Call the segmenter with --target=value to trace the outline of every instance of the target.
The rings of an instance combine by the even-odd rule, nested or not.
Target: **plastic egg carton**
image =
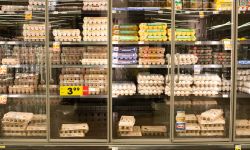
[[[139,58],[139,64],[142,65],[164,65],[165,63],[165,59],[161,58],[163,59],[156,58],[158,59],[152,58],[153,59],[149,58]]]
[[[125,115],[121,116],[121,117],[118,123],[118,131],[123,132],[129,131],[133,131],[133,128],[135,124],[135,120],[136,121],[134,116],[123,116]]]
[[[86,1],[84,0],[83,3],[83,10],[87,11],[86,10],[96,11],[107,10],[108,6],[107,8],[107,1]]]
[[[72,68],[68,67],[66,68],[62,68],[61,72],[63,73],[61,74],[84,74],[85,73],[85,69],[83,68]]]
[[[107,24],[108,22],[108,17],[84,17],[83,21],[85,25],[86,24]]]
[[[112,92],[113,96],[126,95],[134,95],[136,92],[136,87],[135,83],[131,82],[122,82],[120,83],[113,83],[112,86]]]
[[[107,59],[82,59],[81,61],[83,65],[107,65],[108,61],[107,63]]]
[[[28,7],[26,6],[12,5],[2,5],[1,7],[1,11],[6,12],[11,12],[20,11],[24,11],[28,9]]]

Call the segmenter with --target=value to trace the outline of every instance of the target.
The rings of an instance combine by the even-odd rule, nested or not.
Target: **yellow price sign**
[[[79,96],[83,95],[83,90],[82,86],[60,86],[60,96]]]
[[[0,149],[5,149],[7,147],[4,145],[0,145]]]
[[[53,51],[60,51],[60,42],[54,42],[53,45]]]
[[[25,20],[32,20],[32,11],[25,11]]]
[[[241,150],[241,145],[235,145],[235,150]]]
[[[0,74],[7,74],[7,66],[0,66]]]

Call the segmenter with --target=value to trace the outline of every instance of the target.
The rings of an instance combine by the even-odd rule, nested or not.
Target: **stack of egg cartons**
[[[239,136],[250,136],[250,120],[242,119],[240,120],[236,120],[236,135]]]
[[[140,23],[139,28],[140,28],[139,33],[140,37],[140,41],[151,42],[149,41],[154,41],[158,42],[167,41],[168,37],[167,39],[167,23]]]
[[[26,136],[26,129],[29,123],[32,119],[33,117],[33,113],[19,112],[9,112],[5,114],[4,115],[2,119],[2,134],[5,136]]]
[[[1,11],[6,12],[12,12],[19,11],[23,11],[27,10],[27,6],[12,5],[2,5],[1,7]]]
[[[121,116],[120,120],[118,124],[118,132],[120,135],[121,136],[142,136],[141,130],[140,126],[134,126],[135,124],[135,117],[133,116]]]
[[[230,92],[231,88],[231,80],[228,80],[223,78],[222,80],[221,91],[224,92]]]
[[[202,115],[197,115],[199,126],[200,124],[201,130],[201,136],[224,136],[225,126],[225,120],[223,115],[224,113],[222,109],[211,109],[206,111],[202,113],[200,114]]]
[[[106,46],[89,46],[84,50],[83,57],[82,55],[83,59],[81,61],[83,65],[107,65],[108,60],[107,59],[107,53],[108,51]]]
[[[145,72],[144,73],[140,73],[137,75],[138,89],[138,93],[142,95],[159,95],[163,94],[164,90],[164,76],[160,74],[152,74]]]
[[[59,79],[60,77],[60,86],[82,86],[84,83],[84,76],[82,72],[81,73],[81,69],[79,72],[72,74],[69,73],[69,72],[66,74],[60,74]]]
[[[108,39],[108,21],[107,17],[84,17],[83,22],[83,41],[107,41]]]
[[[193,93],[195,96],[213,96],[219,94],[221,83],[221,78],[216,74],[200,74],[198,75],[194,75],[194,80]]]
[[[195,114],[185,114],[185,129],[186,130],[177,132],[177,135],[180,136],[200,136],[200,124],[199,126],[197,118]]]
[[[53,32],[54,37],[55,41],[60,42],[65,42],[69,41],[76,42],[82,41],[81,40],[80,30],[78,29],[54,29]]]
[[[84,85],[89,87],[89,94],[91,95],[106,94],[107,92],[107,87],[108,81],[107,70],[105,70],[97,68],[87,68],[84,76],[84,80],[85,84]]]
[[[175,29],[175,41],[196,41],[196,37],[195,33],[196,35],[195,29],[189,29],[177,28],[179,29]],[[168,33],[170,37],[169,38],[171,41],[171,29],[170,30],[169,28]]]
[[[86,11],[102,11],[107,10],[108,6],[107,5],[108,1],[106,0],[83,0],[83,10]]]
[[[213,49],[210,47],[198,46],[200,47],[194,46],[192,47],[188,50],[189,55],[190,54],[193,54],[197,56],[198,58],[198,64],[203,64],[208,65],[206,64],[211,64],[213,63],[212,58],[212,53]]]
[[[161,47],[150,47],[144,46],[146,47],[140,47],[139,50],[139,64],[142,65],[164,65],[165,63],[164,55],[165,51],[165,48]]]
[[[137,47],[113,47],[113,51],[112,55],[113,59],[113,64],[121,65],[130,64],[130,65],[133,64],[137,64]]]
[[[183,65],[192,65],[197,63],[198,61],[198,57],[196,55],[190,54],[175,54],[175,64],[178,65],[176,64]],[[171,58],[167,56],[171,54],[166,54],[166,58],[169,65],[171,64]]]
[[[239,69],[237,72],[237,87],[238,91],[250,94],[250,69]]]
[[[118,83],[113,83],[112,86],[112,94],[113,96],[126,95],[134,95],[136,92],[136,87],[135,83],[131,82],[116,82]]]
[[[26,132],[27,132],[27,136],[46,136],[47,130],[46,119],[47,121],[46,114],[34,114],[32,119],[31,121],[27,127]]]
[[[192,94],[192,88],[191,86],[193,82],[193,77],[191,75],[187,74],[180,74],[179,78],[177,75],[174,77],[175,82],[174,85],[174,95],[177,96],[190,96],[188,95]],[[165,94],[169,96],[171,95],[170,90],[170,76],[168,75],[166,75],[166,81]]]
[[[45,39],[45,24],[24,24],[23,27],[23,33],[24,41],[44,41]]]
[[[35,11],[45,11],[46,0],[29,0],[28,10]]]
[[[76,65],[81,63],[81,60],[83,56],[84,51],[86,50],[85,47],[64,47],[62,48],[61,59],[61,63],[64,64]]]
[[[120,24],[118,25],[114,25],[113,28],[113,34],[112,41],[119,42],[137,42],[139,40],[138,35],[138,26],[134,24]]]
[[[60,137],[85,137],[86,133],[89,131],[89,127],[87,123],[79,123],[75,124],[62,124],[59,135],[60,135]]]

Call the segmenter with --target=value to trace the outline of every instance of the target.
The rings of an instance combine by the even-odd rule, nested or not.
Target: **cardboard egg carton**
[[[72,68],[68,67],[70,68],[66,67],[68,68],[62,68],[61,72],[63,73],[61,74],[84,74],[85,73],[85,69],[83,68]]]
[[[46,123],[47,119],[47,118],[46,114],[34,114],[32,119],[30,123],[31,124],[42,124]]]
[[[121,131],[119,130],[120,137],[121,136],[129,137],[127,136],[133,137],[137,137],[142,136],[142,134],[140,126],[134,126],[133,128],[132,126],[132,131],[130,131],[126,132],[128,131],[123,132],[125,131]]]
[[[108,6],[107,8],[107,1],[83,1],[83,10],[88,10],[95,11],[100,10],[98,11],[103,10],[107,10]]]
[[[59,76],[60,80],[83,80],[84,79],[84,75],[80,74],[62,74]]]
[[[107,65],[108,61],[107,63],[107,59],[82,59],[81,62],[83,65]]]
[[[26,131],[5,131],[1,133],[3,134],[1,135],[6,136],[16,136],[14,137],[22,136],[26,136]]]
[[[3,58],[2,60],[2,64],[5,65],[17,65],[21,64],[19,59],[17,58]]]
[[[105,52],[100,53],[102,52],[86,52],[83,54],[83,58],[92,59],[107,59],[107,53]]]
[[[80,30],[78,29],[54,29],[53,31],[53,35],[56,37],[61,37],[59,38],[66,37],[64,38],[69,37],[79,37],[80,35]]]
[[[143,136],[165,136],[167,131],[167,130],[166,126],[141,126],[141,131]]]
[[[188,123],[197,123],[198,121],[198,120],[195,114],[185,114],[185,122]]]
[[[104,42],[108,40],[108,36],[83,36],[83,41],[87,41],[92,42],[96,41],[99,42]]]
[[[108,79],[107,75],[91,74],[87,74],[84,76],[84,80],[104,80],[104,81]]]
[[[78,124],[62,124],[62,126],[59,134],[61,138],[62,137],[85,137],[85,134],[89,131],[89,127],[87,123],[80,123]]]
[[[220,117],[215,120],[211,121],[201,119],[203,118],[199,115],[197,115],[198,121],[200,125],[200,126],[207,127],[224,127],[225,125],[225,120],[222,115],[221,117]]]
[[[161,47],[156,47],[142,46],[144,47],[139,47],[139,54],[145,53],[146,54],[164,54],[165,52],[165,48]]]
[[[236,123],[236,128],[249,129],[250,127],[250,121],[245,119],[240,119],[242,120],[236,120],[235,125]]]
[[[177,135],[180,136],[200,136],[200,126],[196,123],[186,123],[186,126],[184,131],[181,131],[177,132]]]
[[[139,58],[139,64],[142,65],[164,65],[165,63],[165,59],[161,58]]]
[[[85,70],[86,74],[107,74],[107,69],[103,68],[86,68]]]
[[[86,24],[107,24],[108,22],[108,18],[106,17],[84,17],[83,21],[85,25]]]
[[[62,49],[61,49],[63,54],[67,55],[68,54],[79,54],[79,55],[83,53],[86,49],[86,47],[62,47]]]
[[[28,126],[28,122],[22,123],[18,123],[6,122],[2,122],[2,130],[5,131],[22,131],[26,130],[27,126]]]
[[[121,116],[120,120],[118,124],[118,129],[120,132],[125,131],[125,132],[128,131],[133,131],[133,128],[135,124],[135,117],[133,116]]]
[[[83,34],[84,37],[99,36],[108,36],[108,31],[106,30],[83,30],[82,34]]]
[[[166,30],[167,28],[167,24],[165,23],[140,23],[139,27],[141,30],[152,29],[159,29]]]
[[[24,24],[23,26],[23,30],[44,30],[45,33],[45,24]]]
[[[106,51],[106,54],[108,50],[107,46],[87,46],[84,52],[88,52],[92,53],[90,52],[97,53],[105,53]]]
[[[207,100],[203,101],[197,100],[196,99],[192,101],[192,105],[195,107],[199,107],[204,106],[209,107],[213,108],[211,107],[216,107],[218,104],[216,100]]]
[[[80,37],[82,36],[55,36],[54,38],[56,42],[80,42],[82,38]]]
[[[31,124],[33,125],[28,125],[28,126],[26,130],[27,136],[46,136],[47,134],[47,128],[46,124]]]
[[[141,58],[164,58],[164,54],[162,53],[141,53],[140,51],[139,56]]]
[[[204,131],[202,130],[200,134],[202,135],[200,136],[212,136],[210,137],[219,136],[224,136],[225,135],[224,131],[214,131],[208,130],[210,131]]]
[[[6,94],[7,92],[8,87],[6,86],[1,86],[0,84],[0,94]]]
[[[59,92],[60,87],[58,86],[60,85],[50,85],[49,88],[50,93],[55,93]],[[41,92],[46,92],[46,87],[47,89],[46,85],[38,85],[38,91]]]
[[[106,24],[83,24],[83,30],[91,31],[95,30],[93,31],[107,31],[108,27],[108,25]]]
[[[249,128],[245,129],[247,128],[236,128],[236,136],[250,136],[250,129]]]
[[[9,90],[8,88],[10,94],[31,94],[35,93],[35,86],[33,85],[12,85],[14,86],[9,86]]]
[[[27,123],[31,121],[33,117],[33,113],[21,112],[15,112],[11,111],[7,113],[5,113],[3,118],[2,121],[3,125],[5,123]]]
[[[200,116],[202,120],[210,121],[214,121],[220,118],[224,113],[222,109],[211,109],[202,113],[201,114]]]

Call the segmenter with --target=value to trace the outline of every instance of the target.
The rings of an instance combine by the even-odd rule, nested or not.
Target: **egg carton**
[[[83,53],[86,49],[86,47],[62,47],[61,50],[62,50],[62,54],[66,54],[64,55],[71,54],[79,54],[79,55],[83,54]]]
[[[167,23],[141,23],[140,22],[139,27],[141,30],[154,29],[161,29],[166,30],[167,28]]]
[[[2,64],[5,65],[17,65],[21,64],[19,59],[17,58],[3,58],[2,60]]]
[[[34,114],[32,119],[30,123],[31,124],[42,124],[46,123],[47,119],[47,118],[46,114]]]
[[[58,93],[60,88],[59,85],[51,85],[50,83],[49,89],[50,93]],[[45,93],[47,88],[46,85],[38,85],[38,91],[44,93]]]
[[[29,137],[34,136],[43,136],[43,137],[47,136],[47,128],[46,124],[42,125],[29,125],[27,128],[26,132],[27,136],[31,136]]]
[[[216,100],[210,100],[202,101],[194,99],[194,101],[192,101],[192,105],[195,107],[203,107],[201,106],[212,107],[210,108],[215,107],[218,105],[218,104]]]
[[[108,76],[106,75],[92,74],[87,74],[84,76],[84,80],[104,80],[104,81],[108,79]]]
[[[177,55],[175,55],[175,64],[186,65],[192,64],[196,64],[198,61],[198,57],[192,54],[179,54],[179,56]],[[171,60],[168,60],[169,63],[171,63]],[[169,55],[168,53],[167,55]]]
[[[60,80],[83,80],[84,79],[84,75],[80,74],[62,74],[59,76]]]
[[[6,86],[1,86],[0,84],[0,94],[7,94],[8,87]]]
[[[129,60],[121,59],[113,59],[112,63],[118,65],[128,65],[137,64],[137,60],[131,60],[127,59]]]
[[[217,91],[193,91],[192,94],[194,94],[196,96],[214,96],[219,94],[219,92]]]
[[[116,24],[114,25],[113,26],[113,30],[127,30],[132,31],[130,30],[134,31],[137,31],[138,30],[138,26],[135,24]]]
[[[15,79],[14,84],[17,85],[31,85],[35,86],[38,85],[38,80],[36,79]]]
[[[238,75],[250,75],[250,69],[238,69],[237,74]]]
[[[26,129],[28,125],[28,123],[6,123],[6,122],[2,124],[2,130],[5,131],[22,131],[26,130]]]
[[[85,134],[83,130],[74,130],[70,131],[60,131],[59,136],[64,138],[68,137],[66,138],[75,137],[85,137]]]
[[[25,36],[24,39],[24,41],[37,41],[37,42],[41,41],[45,41],[45,36]]]
[[[127,136],[134,137],[138,137],[142,136],[141,130],[140,126],[134,126],[133,129],[133,131],[126,132],[120,131],[119,130],[119,135],[122,136],[129,137]]]
[[[86,52],[93,53],[107,53],[108,51],[108,50],[107,46],[87,46],[85,50],[84,49],[85,54]]]
[[[250,121],[245,119],[240,119],[242,120],[236,120],[236,122],[235,125],[236,123],[236,128],[241,129],[250,129]]]
[[[162,53],[139,53],[139,57],[142,58],[164,58],[164,54]]]
[[[45,6],[46,5],[46,1],[44,0],[29,0],[29,5],[41,5]]]
[[[174,96],[188,96],[192,94],[192,92],[190,91],[174,91]],[[169,96],[171,96],[171,94],[170,90],[165,90],[165,94]]]
[[[33,117],[33,113],[21,112],[15,112],[11,111],[5,114],[4,115],[2,121],[3,125],[5,123],[27,123],[31,121]]]
[[[12,5],[2,5],[1,7],[1,11],[6,12],[12,12],[19,11],[23,11],[27,10],[27,6]]]
[[[61,72],[63,73],[61,74],[84,74],[85,73],[85,69],[83,68],[75,68],[65,67],[67,68],[62,68]]]
[[[53,32],[52,32],[55,37],[60,37],[58,38],[62,37],[60,38],[67,37],[79,37],[80,35],[80,30],[78,29],[54,29]]]
[[[85,25],[86,24],[107,24],[108,22],[108,17],[84,17],[83,21]]]
[[[179,28],[175,29],[175,35],[178,36],[194,36],[196,33],[195,29],[190,29]],[[171,29],[168,29],[168,32],[170,36],[171,34]]]
[[[144,89],[138,89],[138,93],[141,95],[160,95],[164,93],[164,90],[156,89],[152,90]]]
[[[93,52],[86,52],[83,54],[83,58],[90,59],[107,59],[107,53],[106,52],[102,53],[98,52],[99,53]]]
[[[45,24],[24,24],[23,26],[23,30],[44,30],[45,32]]]
[[[201,87],[212,87],[210,86],[214,87],[219,86],[221,85],[221,81],[211,80],[195,80],[194,83],[196,86]]]
[[[106,36],[104,37],[108,36],[108,31],[106,30],[83,30],[82,35],[83,33],[83,37],[87,37],[98,36],[103,36],[101,37]]]
[[[149,36],[140,36],[140,41],[151,42],[163,42],[168,40],[168,37],[164,35],[162,36],[163,35],[159,36],[151,36],[147,35]]]
[[[125,53],[117,52],[113,52],[112,55],[113,59],[126,60],[137,60],[137,54],[135,53]]]
[[[201,131],[200,135],[201,133],[201,136],[212,136],[210,137],[219,136],[224,136],[225,135],[224,131]]]
[[[61,60],[68,61],[72,60],[73,59],[74,61],[78,61],[83,58],[82,57],[81,55],[70,54],[66,54],[62,53],[61,56]]]
[[[5,131],[1,133],[3,134],[1,135],[6,136],[11,136],[15,137],[22,136],[26,136],[26,131]]]
[[[80,42],[81,40],[81,36],[55,36],[54,38],[56,42]]]
[[[220,91],[221,90],[220,86],[198,86],[194,85],[196,86],[192,86],[192,90],[195,91]]]
[[[219,126],[213,127],[201,126],[201,130],[204,131],[224,131],[225,130],[225,126]]]
[[[86,68],[85,70],[86,74],[107,74],[107,69],[103,68]]]
[[[133,126],[135,125],[135,121],[136,121],[134,116],[130,116],[122,115],[119,121],[118,126],[119,131],[133,131]]]
[[[141,131],[143,136],[165,136],[167,131],[167,130],[166,126],[141,126]]]
[[[45,36],[45,30],[23,30],[23,34],[21,34],[25,37],[39,36],[37,37],[41,36]]]
[[[76,133],[80,134],[84,133],[84,134],[88,132],[89,131],[89,127],[87,123],[77,123],[75,124],[62,124],[60,132],[60,134],[72,134]]]
[[[98,11],[96,10],[100,11],[107,10],[108,9],[107,4],[107,2],[103,1],[104,2],[97,1],[99,2],[96,1],[92,2],[88,2],[84,1],[83,4],[83,10],[85,10]]]
[[[139,47],[139,55],[140,53],[145,54],[143,53],[148,54],[164,54],[165,52],[165,48],[161,47],[156,47],[142,46],[143,47]]]
[[[107,63],[107,59],[82,59],[81,61],[83,65],[107,65],[108,61]]]
[[[187,81],[182,80],[184,81],[179,81],[178,83],[177,80],[174,84],[174,85],[176,88],[180,88],[182,87],[185,88],[183,87],[188,88],[192,86],[190,85],[194,82],[190,81],[187,80]],[[165,83],[166,81],[166,86],[169,87],[170,87],[170,77],[169,79],[166,79]]]
[[[188,123],[197,123],[198,121],[198,120],[195,114],[185,114],[185,122]]]
[[[92,41],[106,42],[108,40],[108,36],[83,36],[83,41],[87,41],[94,42]]]
[[[107,31],[108,29],[108,25],[106,24],[83,24],[83,31]]]
[[[139,32],[138,32],[140,36],[165,36],[167,34],[166,30],[162,29],[147,29],[145,30],[139,30]]]
[[[143,58],[139,58],[139,64],[142,65],[164,65],[165,63],[165,59],[161,59],[157,58],[157,59]]]
[[[8,90],[10,94],[31,94],[35,93],[35,86],[33,85],[12,85],[14,86],[9,86],[9,89]]]
[[[220,118],[224,113],[225,112],[221,109],[211,109],[206,111],[200,114],[202,115],[200,116],[202,120],[210,121],[214,121]]]
[[[236,131],[236,136],[250,136],[250,129],[241,128],[237,128]]]
[[[35,5],[28,5],[28,10],[33,11],[45,11],[45,6]]]
[[[185,128],[185,130],[183,131],[178,131],[177,134],[179,136],[200,136],[200,126],[196,123],[186,123]]]

